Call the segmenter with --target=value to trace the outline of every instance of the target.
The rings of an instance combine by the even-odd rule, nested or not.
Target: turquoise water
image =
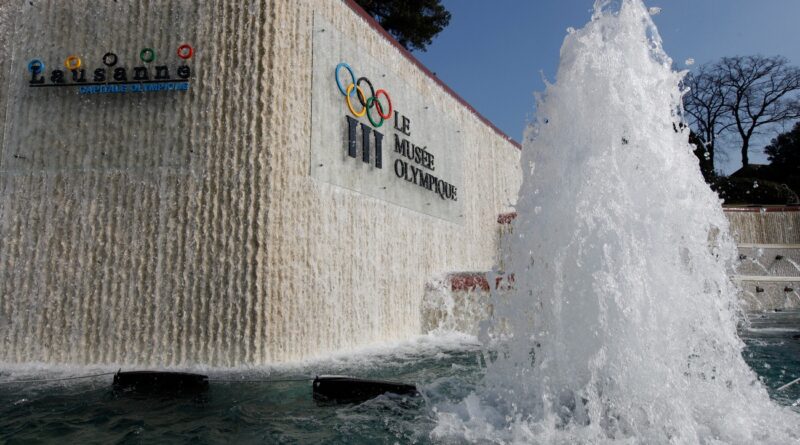
[[[743,353],[744,358],[759,377],[768,390],[772,399],[783,405],[793,406],[795,410],[800,411],[800,382],[782,391],[776,391],[776,389],[800,377],[800,311],[789,311],[760,314],[753,314],[749,316],[750,324],[749,328],[741,329],[740,334],[747,346]]]
[[[467,338],[423,337],[412,342],[392,347],[290,368],[230,372],[206,371],[212,380],[209,391],[204,396],[173,399],[141,398],[115,395],[111,390],[111,375],[88,380],[38,384],[0,384],[0,443],[215,443],[308,443],[323,444],[432,443],[429,433],[435,426],[435,406],[462,400],[481,380],[483,359],[479,346]],[[751,325],[739,331],[747,346],[743,353],[749,365],[755,370],[775,401],[799,411],[800,383],[778,393],[775,389],[800,376],[800,311],[750,315]],[[362,377],[390,379],[418,384],[423,395],[418,398],[384,396],[358,405],[318,405],[312,400],[310,380],[287,382],[223,382],[218,380],[254,380],[299,378],[316,374],[347,374]],[[0,380],[49,377],[94,372],[98,370],[31,370],[7,369],[0,373]]]

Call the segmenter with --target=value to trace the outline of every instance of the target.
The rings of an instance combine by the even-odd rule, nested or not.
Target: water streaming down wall
[[[0,143],[0,362],[109,363],[161,366],[236,366],[296,360],[374,342],[401,339],[421,332],[421,302],[425,284],[433,276],[452,270],[486,270],[495,259],[494,217],[509,207],[519,186],[518,149],[411,61],[345,2],[305,0],[94,2],[51,0],[0,4],[0,57],[9,62],[0,73],[0,112],[4,123]],[[458,194],[464,198],[464,224],[454,224],[309,178],[311,118],[312,25],[316,13],[402,77],[408,86],[451,117],[469,144],[442,148],[463,151],[463,160],[483,168],[468,170]],[[72,89],[28,89],[27,61],[38,56],[53,70],[70,54],[79,54],[88,68],[94,69],[108,50],[119,54],[121,64],[135,65],[142,47],[152,47],[170,67],[180,63],[174,51],[182,42],[193,45],[196,55],[188,62],[194,72],[189,92],[169,94],[79,96]]]
[[[260,111],[270,93],[264,85],[266,55],[259,49],[259,42],[272,42],[277,29],[263,3],[245,12],[226,2],[36,2],[23,2],[11,15],[15,27],[8,40],[6,60],[14,60],[3,88],[7,96],[0,189],[0,222],[2,266],[0,272],[2,360],[7,362],[104,363],[179,363],[191,361],[226,364],[270,358],[270,352],[264,347],[270,332],[263,315],[266,311],[266,245],[268,189],[266,151],[256,150],[266,136],[268,124]],[[79,96],[65,89],[29,90],[26,63],[35,56],[44,60],[48,70],[59,68],[67,55],[78,54],[91,73],[108,50],[119,54],[121,65],[134,65],[141,47],[153,47],[161,61],[176,66],[175,48],[187,41],[199,48],[189,65],[195,70],[194,89],[190,94]],[[235,34],[224,30],[235,27],[241,31]]]
[[[762,208],[726,208],[726,215],[729,219],[731,232],[739,244],[800,244],[800,207],[766,207]]]
[[[800,308],[800,229],[800,208],[796,207],[727,207],[725,213],[731,223],[731,232],[737,241],[740,261],[736,269],[736,280],[740,283],[743,306],[748,311],[792,310]]]

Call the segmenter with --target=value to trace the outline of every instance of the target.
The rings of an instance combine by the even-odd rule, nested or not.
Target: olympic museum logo
[[[393,122],[393,151],[395,155],[393,169],[395,176],[436,194],[443,200],[458,201],[456,186],[436,176],[435,172],[436,168],[435,156],[424,146],[411,142],[411,119],[394,110],[390,93],[382,88],[377,88],[368,77],[357,77],[352,67],[348,63],[340,62],[334,69],[335,83],[350,114],[345,116],[347,123],[347,152],[350,157],[357,158],[360,144],[361,158],[364,163],[371,163],[374,154],[374,165],[378,170],[383,168],[383,153],[384,135],[379,129],[388,121]],[[361,138],[357,136],[360,128]]]
[[[447,98],[438,93],[439,89],[414,73],[399,73],[383,58],[377,57],[320,15],[315,14],[313,24],[310,112],[310,147],[308,155],[308,175],[319,185],[328,184],[373,198],[361,201],[368,206],[396,206],[458,225],[465,223],[465,170],[468,165],[464,139],[458,113],[443,112],[442,108],[452,105]]]
[[[52,87],[68,87],[77,88],[79,94],[103,94],[157,92],[162,91],[188,91],[192,72],[188,63],[194,54],[194,48],[188,44],[182,44],[177,48],[176,53],[182,64],[175,66],[164,64],[157,64],[158,56],[154,48],[143,48],[137,56],[141,64],[131,67],[122,65],[117,54],[108,51],[101,59],[101,64],[87,70],[81,57],[77,55],[69,55],[63,62],[63,67],[60,66],[48,72],[45,62],[38,58],[31,59],[27,65],[29,76],[29,86],[33,88]]]

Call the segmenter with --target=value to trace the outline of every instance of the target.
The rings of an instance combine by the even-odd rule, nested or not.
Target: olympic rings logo
[[[375,90],[371,81],[365,77],[356,77],[352,68],[346,63],[342,62],[337,65],[334,73],[337,86],[341,94],[345,96],[345,100],[349,110],[355,117],[362,117],[366,115],[370,123],[376,128],[382,126],[385,120],[390,119],[393,114],[393,108],[390,96],[384,89]],[[340,78],[339,74],[342,69],[346,70],[351,78],[351,82],[344,86]],[[352,98],[356,98],[361,107],[359,111],[356,111]],[[362,86],[364,84],[368,85],[371,96],[367,97]],[[370,111],[374,109],[380,120],[376,122],[376,120]],[[386,106],[379,100],[382,95],[385,98]]]
[[[69,55],[71,56],[67,57],[64,64],[67,69],[71,71],[75,70],[80,68],[82,64],[81,58],[75,55]]]
[[[67,57],[64,62],[65,68],[70,71],[74,71],[80,69],[82,65],[82,59],[77,55],[74,54]],[[177,56],[181,59],[186,60],[192,58],[194,54],[194,48],[188,44],[181,44],[177,50]],[[39,74],[43,73],[45,69],[45,65],[43,61],[39,59],[33,59],[27,64],[28,71],[35,74]],[[143,48],[139,54],[140,60],[145,63],[150,63],[156,61],[156,53],[154,49],[150,48]],[[118,61],[118,56],[112,52],[108,52],[102,58],[102,63],[108,67],[112,67],[116,65]]]

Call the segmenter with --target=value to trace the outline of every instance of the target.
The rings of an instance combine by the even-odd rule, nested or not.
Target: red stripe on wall
[[[485,292],[489,292],[489,284],[486,273],[476,272],[464,272],[462,273],[452,273],[447,276],[452,291],[474,291],[479,289]],[[514,274],[507,276],[497,276],[495,279],[495,289],[509,290],[515,281]]]
[[[498,215],[497,223],[501,224],[509,224],[517,217],[517,213],[515,212],[511,212],[509,213],[505,213]]]
[[[800,211],[800,206],[776,206],[754,207],[732,206],[730,207],[723,207],[723,212],[766,212],[770,213],[779,212],[796,212]],[[498,224],[510,224],[517,216],[516,212],[499,214],[497,220]]]

